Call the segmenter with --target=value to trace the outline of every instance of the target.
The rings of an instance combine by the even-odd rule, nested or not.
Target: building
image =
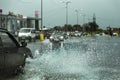
[[[9,12],[8,14],[0,14],[0,28],[2,28],[6,29],[12,33],[12,34],[16,34],[14,33],[19,30],[21,28],[27,27],[26,28],[28,27],[29,28],[36,28],[34,29],[39,30],[39,22],[41,19],[40,18],[32,17],[26,17],[22,15],[18,14],[19,15],[14,15],[13,12]]]

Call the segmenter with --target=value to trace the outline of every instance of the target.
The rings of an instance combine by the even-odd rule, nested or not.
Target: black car
[[[12,73],[10,72],[15,73],[17,73],[23,70],[25,65],[26,59],[28,55],[32,55],[31,54],[30,48],[29,50],[26,46],[28,45],[27,44],[26,42],[21,42],[21,43],[20,45],[17,41],[7,30],[0,28],[0,74],[3,73],[1,74],[6,73]]]

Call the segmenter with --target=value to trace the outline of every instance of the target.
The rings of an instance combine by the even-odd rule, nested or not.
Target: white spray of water
[[[35,50],[34,57],[35,58],[37,58],[40,54],[39,50]]]
[[[40,75],[57,74],[75,74],[82,75],[84,76],[79,79],[77,77],[77,80],[103,80],[104,76],[101,72],[105,73],[108,73],[103,71],[106,71],[111,72],[112,70],[112,68],[106,68],[99,65],[103,65],[105,62],[106,64],[105,60],[108,56],[108,54],[112,54],[107,52],[109,52],[108,47],[109,47],[108,44],[103,44],[105,45],[100,44],[103,42],[97,43],[96,43],[95,39],[84,39],[84,38],[80,40],[77,39],[77,42],[78,43],[80,42],[80,46],[79,43],[77,46],[80,48],[78,49],[73,48],[75,47],[71,47],[66,49],[64,48],[64,44],[62,45],[60,50],[51,50],[47,52],[48,53],[42,55],[38,57],[32,61],[31,60],[31,65],[33,68],[34,75]],[[41,53],[38,51],[36,51],[36,54],[38,55]],[[73,43],[73,44],[75,43],[69,41],[70,45]],[[114,69],[114,73],[115,72],[118,70]],[[98,64],[97,67],[94,65]],[[42,80],[41,78],[38,79]],[[108,79],[105,79],[105,80],[109,80]],[[76,41],[72,40],[75,42],[76,42]],[[65,79],[68,80],[68,79],[69,78]],[[109,79],[110,80],[112,80],[113,79]],[[111,62],[106,62],[109,63]],[[105,77],[108,78],[110,77]],[[74,79],[69,79],[72,80]],[[106,75],[108,74],[104,74]],[[110,75],[112,75],[111,73]],[[52,80],[51,78],[50,80]],[[63,80],[62,78],[61,80]],[[94,67],[91,67],[92,66]]]

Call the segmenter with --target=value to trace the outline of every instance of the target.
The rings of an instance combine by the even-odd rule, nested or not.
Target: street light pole
[[[78,24],[78,20],[79,22],[78,15],[79,11],[77,10],[75,10],[77,17],[77,26]]]
[[[66,25],[68,25],[68,4],[72,2],[68,1],[66,1],[65,3],[64,1],[62,2],[66,4]]]
[[[41,31],[43,27],[43,1],[41,0]]]
[[[76,13],[77,25],[79,24],[79,12],[80,14],[83,9],[79,9],[74,11],[76,12]]]
[[[86,15],[85,14],[81,15],[83,16],[83,25],[85,24],[85,19]],[[85,33],[85,26],[83,26],[83,33],[84,31]]]
[[[83,25],[85,23],[85,19],[86,15],[84,13],[83,15]]]

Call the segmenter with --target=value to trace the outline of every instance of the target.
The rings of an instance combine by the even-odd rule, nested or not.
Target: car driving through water
[[[57,42],[64,41],[64,37],[62,33],[58,32],[53,32],[49,39],[51,42]]]
[[[15,38],[5,29],[0,28],[0,75],[5,73],[6,74],[16,74],[23,71],[24,69],[25,64],[26,62],[26,58],[29,56],[27,55],[31,56],[31,54],[32,54],[30,49],[26,47],[27,45],[27,43],[25,42],[21,42],[21,44],[19,44]]]

